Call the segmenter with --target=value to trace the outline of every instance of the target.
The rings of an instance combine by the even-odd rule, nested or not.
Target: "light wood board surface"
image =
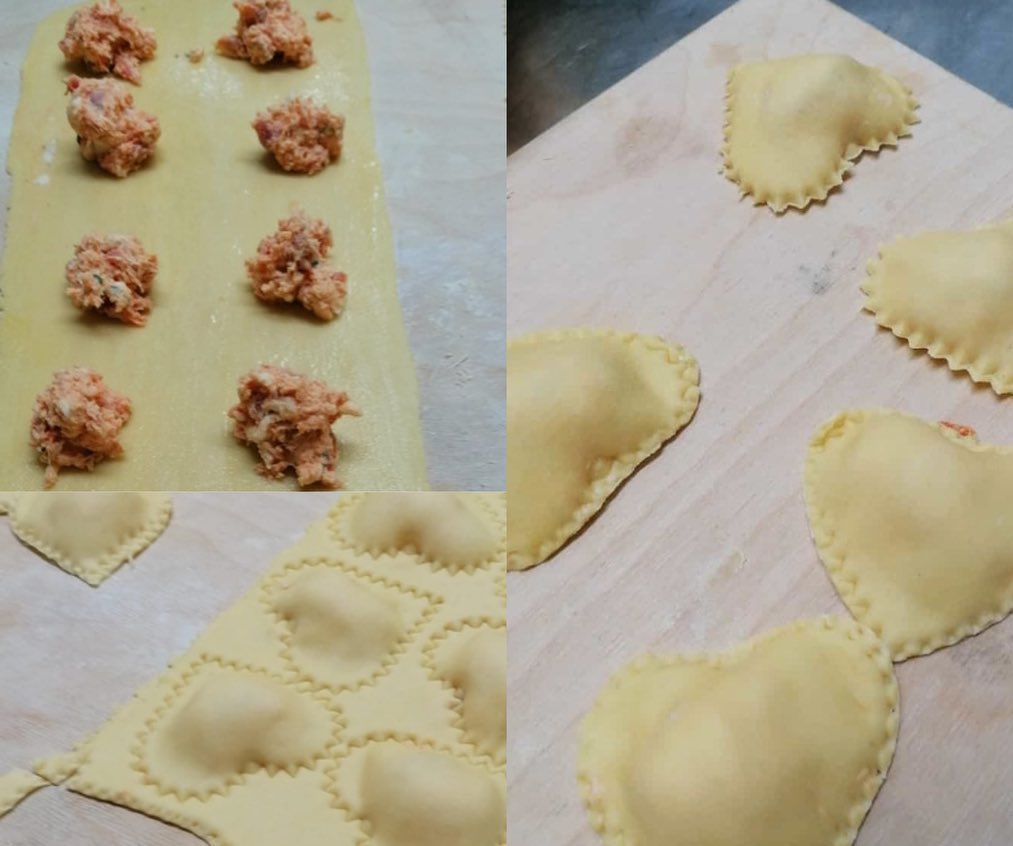
[[[722,649],[753,634],[800,617],[845,612],[819,562],[808,532],[801,490],[803,453],[815,426],[847,406],[893,406],[932,419],[955,420],[975,426],[982,440],[1013,443],[1013,414],[1008,402],[909,349],[860,311],[859,283],[880,242],[929,228],[970,227],[1013,213],[1012,111],[823,0],[743,0],[511,157],[508,167],[508,334],[564,325],[596,325],[658,334],[686,345],[700,360],[702,399],[695,420],[624,486],[585,532],[548,563],[509,579],[510,832],[512,842],[533,846],[591,846],[599,841],[588,826],[575,783],[575,728],[608,676],[641,652]],[[1008,844],[1013,841],[1013,621],[1007,620],[955,647],[898,666],[902,709],[900,745],[889,776],[858,838],[859,846],[914,846],[926,843]],[[739,61],[825,51],[848,53],[895,75],[915,89],[922,121],[897,149],[865,156],[826,204],[780,217],[737,198],[737,188],[719,174],[725,75]]]
[[[502,4],[497,0],[429,0],[359,0],[358,7],[366,34],[372,80],[378,149],[396,242],[400,294],[418,375],[430,485],[435,488],[501,490],[504,486],[504,250],[505,53]],[[5,0],[0,18],[0,153],[4,160],[19,89],[19,72],[27,43],[37,23],[53,10],[71,6],[64,0]],[[1,195],[6,199],[10,180],[4,175]],[[341,25],[310,21],[311,27]]]
[[[27,768],[38,758],[70,749],[79,740],[99,727],[142,685],[159,674],[219,613],[244,593],[268,567],[274,556],[293,545],[311,523],[322,518],[339,495],[326,493],[173,494],[175,514],[164,534],[146,550],[95,589],[48,562],[18,542],[7,526],[7,517],[0,516],[0,775],[14,768]],[[98,846],[193,846],[203,841],[193,835],[128,810],[89,799],[60,788],[46,788],[31,796],[0,822],[0,842],[6,846]]]

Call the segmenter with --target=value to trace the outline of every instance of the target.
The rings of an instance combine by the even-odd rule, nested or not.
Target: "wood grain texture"
[[[369,50],[378,151],[384,176],[388,208],[395,233],[400,294],[418,377],[430,486],[448,490],[501,490],[505,487],[504,255],[505,52],[502,4],[497,0],[361,0],[357,3]],[[0,155],[5,159],[19,88],[19,73],[27,44],[37,23],[53,10],[72,5],[65,0],[4,0],[0,23]],[[4,173],[0,188],[3,209],[9,193],[9,178]],[[310,22],[310,27],[340,26],[340,21]]]
[[[1011,407],[988,390],[909,349],[860,311],[863,268],[880,243],[923,229],[973,226],[1013,213],[1012,111],[823,0],[743,0],[511,157],[508,164],[509,334],[565,325],[591,325],[654,333],[683,344],[700,360],[702,397],[696,419],[626,484],[585,532],[548,563],[509,579],[510,840],[530,846],[591,846],[599,842],[587,824],[574,778],[575,728],[608,676],[641,652],[722,649],[759,631],[805,616],[846,612],[822,568],[808,532],[802,497],[802,460],[816,425],[848,406],[894,406],[930,419],[951,419],[975,426],[983,440],[1013,443]],[[859,846],[913,846],[931,842],[1000,845],[1013,841],[1013,622],[1009,619],[954,647],[898,666],[902,705],[901,737],[893,768],[858,838]],[[737,188],[719,175],[724,82],[729,68],[739,61],[815,51],[845,52],[895,75],[916,90],[922,121],[897,149],[864,156],[829,202],[778,217],[737,198]]]
[[[150,548],[95,589],[55,567],[18,542],[0,516],[0,772],[29,767],[35,759],[67,750],[76,742],[102,725],[140,686],[159,674],[219,613],[245,592],[269,565],[273,557],[297,541],[310,523],[323,517],[339,495],[327,493],[228,494],[174,494],[174,517],[164,534]],[[21,846],[95,846],[189,846],[202,843],[196,836],[120,807],[101,803],[56,787],[36,792],[0,822],[0,843]]]

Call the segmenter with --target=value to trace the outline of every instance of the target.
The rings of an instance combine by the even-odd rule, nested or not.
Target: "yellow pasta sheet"
[[[131,397],[135,413],[121,435],[125,457],[104,462],[92,473],[62,472],[59,488],[151,489],[278,489],[295,483],[267,481],[255,473],[256,454],[233,438],[226,412],[236,400],[237,378],[262,362],[274,362],[311,375],[349,393],[364,417],[342,419],[334,427],[342,449],[338,475],[349,488],[420,489],[426,486],[415,376],[398,302],[392,239],[374,145],[365,45],[352,0],[330,0],[337,20],[315,21],[316,3],[292,0],[309,24],[317,59],[310,68],[272,67],[262,69],[214,54],[214,39],[233,30],[237,15],[229,2],[124,0],[123,7],[157,32],[158,56],[142,66],[142,86],[132,89],[138,107],[159,117],[163,133],[153,162],[122,181],[83,161],[65,116],[64,79],[81,68],[67,66],[57,46],[71,8],[45,19],[34,35],[24,67],[9,156],[12,192],[0,289],[0,488],[40,488],[43,472],[27,442],[33,399],[58,369],[79,364],[98,370],[112,389]],[[323,323],[299,307],[268,307],[252,296],[243,262],[295,203],[328,222],[334,234],[333,262],[349,276],[347,311],[335,321]],[[79,312],[64,294],[64,267],[81,237],[90,232],[135,234],[160,261],[148,326],[139,329]],[[346,117],[345,146],[341,161],[313,177],[284,173],[265,155],[250,124],[258,111],[291,95],[308,95]],[[207,51],[203,62],[192,64],[185,53],[198,47]]]
[[[216,620],[159,678],[139,690],[106,725],[68,755],[36,763],[37,773],[72,790],[131,808],[190,830],[214,846],[505,846],[506,738],[505,499],[502,494],[354,493],[342,497],[326,519],[311,526],[303,539],[276,560],[260,581]]]

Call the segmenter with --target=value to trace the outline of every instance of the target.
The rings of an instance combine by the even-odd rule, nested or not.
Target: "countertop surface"
[[[412,0],[359,0],[358,6],[368,45],[379,156],[396,243],[400,297],[418,376],[429,479],[434,490],[501,490],[505,488],[505,223],[504,96],[506,77],[504,60],[503,9],[499,0],[445,0],[423,3]],[[4,161],[19,90],[19,72],[34,25],[53,10],[74,5],[62,0],[3,0],[0,16],[0,154]],[[4,172],[0,192],[5,210],[10,180]],[[417,57],[406,73],[406,57]]]
[[[246,591],[269,566],[273,558],[301,538],[309,524],[324,517],[339,495],[326,493],[173,494],[174,515],[164,534],[95,589],[55,566],[18,541],[8,527],[8,517],[0,515],[0,775],[16,768],[29,768],[35,759],[68,750],[80,739],[99,728],[135,690],[159,674],[223,610]],[[0,821],[0,844],[7,846],[198,846],[203,842],[194,835],[129,810],[89,799],[61,788],[46,788],[32,795]]]
[[[732,0],[629,0],[621,3],[608,0],[509,0],[509,52],[510,71],[508,100],[509,148],[515,150],[728,7]],[[890,0],[839,0],[838,5],[1006,104],[1013,105],[1013,3],[1008,0]]]

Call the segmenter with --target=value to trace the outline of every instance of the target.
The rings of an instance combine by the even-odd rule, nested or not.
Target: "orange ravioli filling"
[[[40,462],[46,465],[45,487],[53,487],[62,467],[72,467],[91,471],[104,459],[122,456],[123,449],[117,438],[120,432],[131,416],[131,404],[128,398],[111,390],[97,372],[83,367],[74,367],[57,372],[52,383],[36,397],[30,429],[30,444],[36,451]]]
[[[256,256],[245,263],[254,294],[262,301],[270,303],[284,302],[289,303],[297,302],[323,320],[332,320],[343,311],[347,290],[347,275],[324,264],[333,243],[332,231],[322,220],[309,218],[301,209],[290,217],[280,221],[276,232],[266,237],[260,242]]]
[[[285,171],[312,175],[321,171],[329,164],[340,159],[345,118],[306,99],[296,97],[258,114],[252,125],[262,145]]]
[[[58,46],[68,61],[80,61],[90,70],[101,73],[113,73],[134,84],[141,84],[140,63],[154,58],[157,46],[154,30],[141,26],[135,18],[126,14],[116,0],[105,0],[88,7],[75,11],[68,21],[65,35]]]
[[[240,378],[238,389],[239,401],[228,413],[234,421],[234,434],[237,439],[256,447],[261,458],[256,471],[269,478],[278,479],[290,468],[294,470],[301,487],[317,484],[332,489],[341,486],[336,474],[339,449],[331,427],[341,416],[358,416],[362,414],[345,393],[332,390],[324,383],[282,367],[266,364]]]
[[[264,65],[277,58],[302,68],[312,65],[314,61],[312,43],[304,18],[292,9],[288,0],[247,0],[233,3],[239,14],[235,34],[221,37],[216,44],[217,53],[228,57],[246,60],[255,65]]]
[[[75,255],[66,266],[67,293],[74,305],[83,310],[95,311],[135,326],[144,326],[152,305],[149,295],[158,267],[157,257],[145,251],[136,237],[119,235],[103,236],[93,234],[85,237],[75,248]]]
[[[160,127],[157,118],[135,108],[132,94],[122,83],[108,79],[84,79],[72,75],[66,85],[71,97],[67,110],[68,121],[78,136],[78,145],[85,160],[95,162],[106,171],[121,178],[140,168],[149,159],[160,136]]]

